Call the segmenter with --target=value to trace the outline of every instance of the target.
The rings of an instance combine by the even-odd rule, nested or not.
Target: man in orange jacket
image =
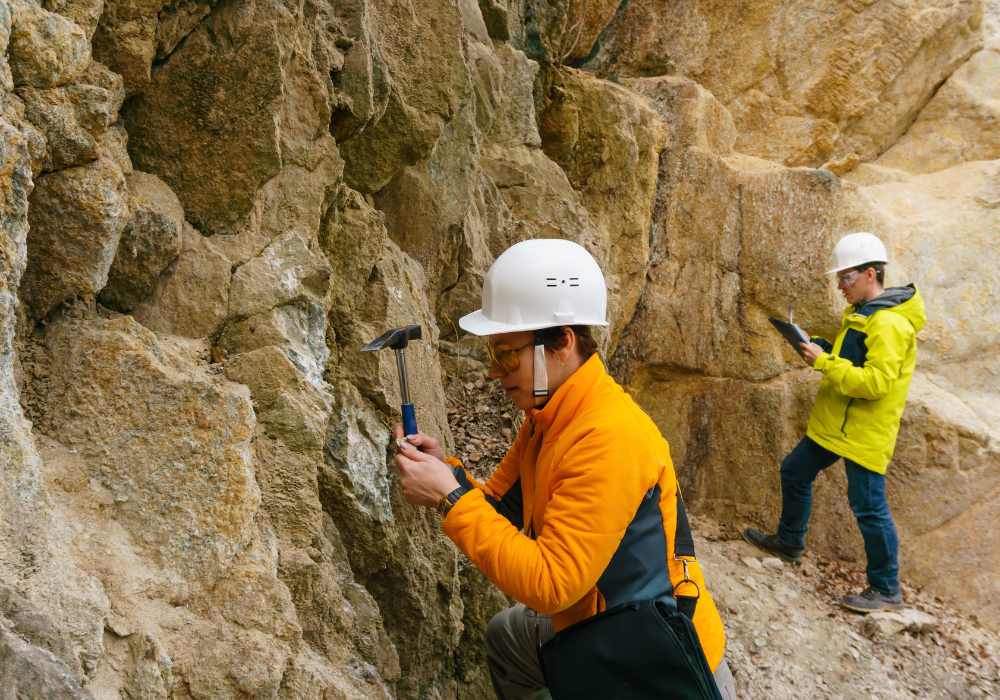
[[[693,581],[701,593],[692,618],[700,643],[724,698],[734,698],[732,676],[723,658],[725,641],[722,623],[694,554],[667,444],[654,423],[606,372],[588,328],[606,325],[606,286],[600,268],[584,248],[565,240],[528,240],[511,247],[495,261],[484,282],[483,308],[459,320],[463,330],[489,337],[490,376],[501,382],[509,398],[526,412],[526,419],[507,455],[487,482],[476,485],[447,463],[438,441],[423,434],[405,437],[396,460],[404,495],[413,504],[439,507],[444,531],[479,569],[518,604],[497,614],[487,628],[488,661],[497,697],[508,700],[546,696],[538,646],[561,629],[621,603],[680,595],[680,583]]]

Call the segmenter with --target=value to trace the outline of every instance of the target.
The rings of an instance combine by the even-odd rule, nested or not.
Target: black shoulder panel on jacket
[[[850,360],[854,366],[859,367],[863,366],[867,358],[867,334],[850,327],[846,332],[839,355],[844,358]]]
[[[663,525],[662,513],[659,506],[660,490],[658,484],[646,493],[618,548],[597,583],[597,588],[604,597],[607,608],[630,601],[657,599],[672,594],[666,559],[666,540]]]
[[[488,495],[486,498],[496,511],[508,519],[513,525],[519,529],[523,529],[523,499],[520,479],[518,479],[504,495],[499,500]]]

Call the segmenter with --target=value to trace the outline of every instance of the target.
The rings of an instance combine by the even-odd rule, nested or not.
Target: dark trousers
[[[867,577],[870,586],[887,596],[899,593],[898,568],[898,536],[887,502],[885,476],[867,469],[846,458],[844,460],[848,484],[848,499],[859,526],[864,542],[867,559]],[[786,457],[781,466],[782,498],[782,513],[777,534],[782,543],[794,547],[804,547],[812,499],[812,485],[818,473],[841,458],[805,436]]]

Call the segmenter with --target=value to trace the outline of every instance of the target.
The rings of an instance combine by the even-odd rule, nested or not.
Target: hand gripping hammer
[[[410,325],[399,328],[389,330],[360,349],[365,352],[376,351],[386,348],[391,348],[395,351],[400,384],[401,399],[402,403],[401,410],[405,435],[413,435],[418,432],[414,405],[410,401],[408,380],[404,352],[410,340],[418,340],[422,338],[421,325]]]

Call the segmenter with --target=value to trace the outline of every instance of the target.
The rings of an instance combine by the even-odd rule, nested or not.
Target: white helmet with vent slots
[[[496,259],[485,277],[482,294],[482,308],[461,318],[458,324],[467,332],[480,336],[532,330],[569,325],[606,326],[607,296],[605,278],[598,264],[586,249],[572,241],[557,239],[529,239],[513,245]]]
[[[881,263],[888,263],[888,256],[885,246],[879,238],[870,232],[856,232],[844,236],[838,242],[834,248],[831,261],[833,266],[825,273],[830,275],[868,263],[876,262]]]

